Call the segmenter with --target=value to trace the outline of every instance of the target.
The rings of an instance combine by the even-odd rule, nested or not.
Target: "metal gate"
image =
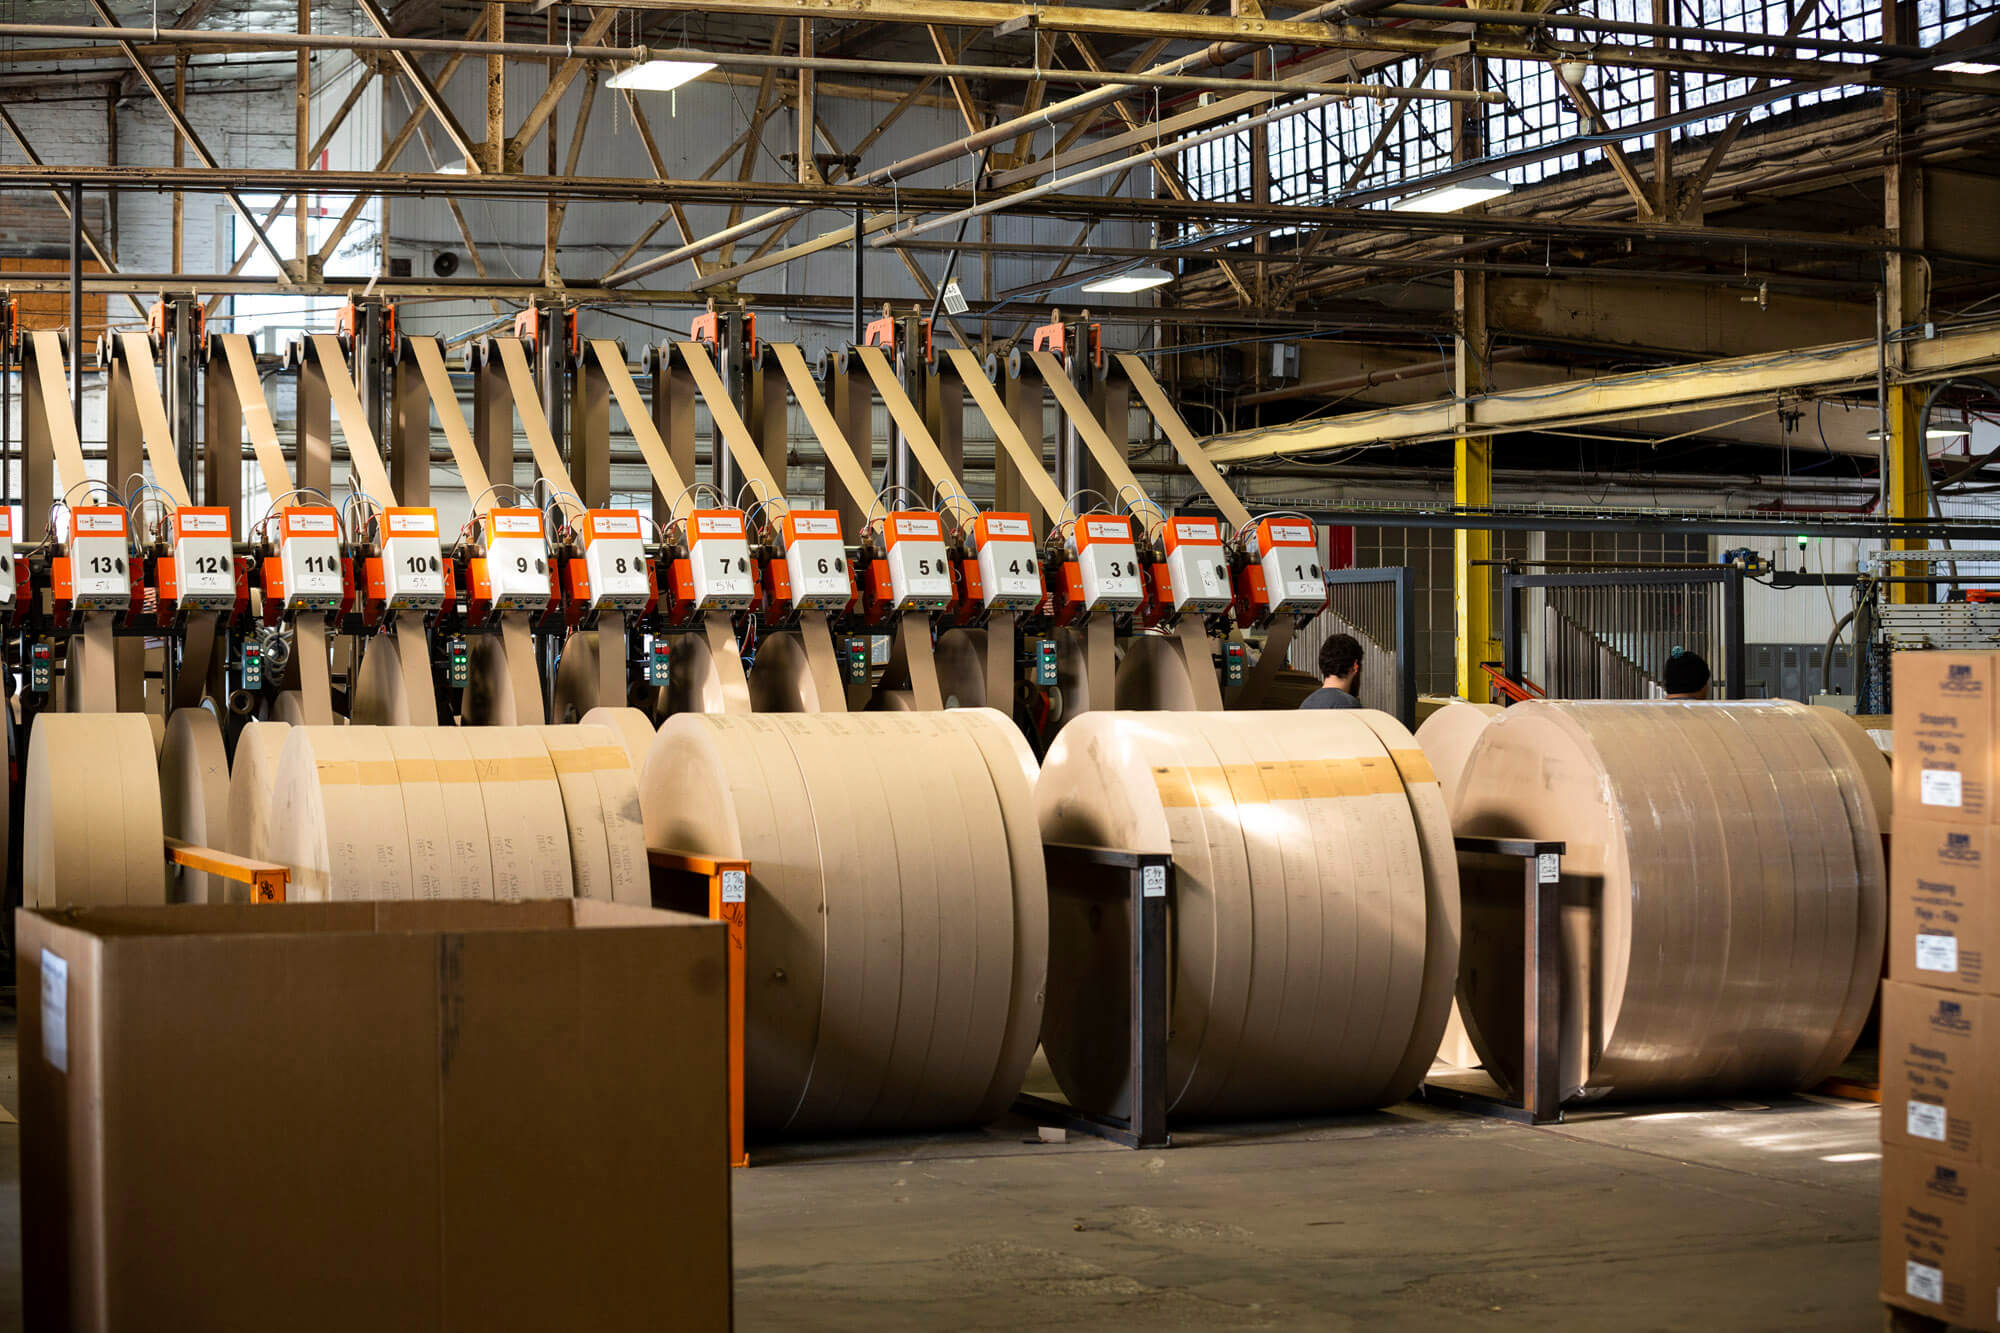
[[[1713,695],[1724,698],[1744,698],[1743,572],[1732,565],[1677,570],[1623,570],[1560,574],[1504,573],[1502,598],[1504,667],[1511,680],[1526,678],[1538,643],[1537,682],[1551,697],[1574,699],[1638,699],[1658,697],[1664,663],[1677,648],[1696,651],[1711,665]]]
[[[1359,698],[1362,706],[1391,713],[1408,726],[1414,728],[1416,699],[1415,592],[1414,571],[1407,567],[1328,570],[1328,609],[1295,639],[1290,660],[1297,669],[1316,674],[1318,647],[1333,633],[1348,633],[1363,645],[1364,663]]]

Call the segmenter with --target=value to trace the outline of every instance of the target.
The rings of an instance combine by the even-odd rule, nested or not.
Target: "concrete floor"
[[[775,1151],[735,1179],[737,1306],[741,1329],[905,1330],[1400,1329],[1877,1330],[1877,1108],[1853,1103],[1793,1098],[1770,1106],[1692,1106],[1578,1117],[1537,1130],[1414,1106],[1332,1121],[1177,1134],[1172,1150],[1131,1152],[1088,1140],[1043,1147],[1021,1123],[991,1132]]]
[[[1880,1329],[1875,1293],[1878,1182],[1876,1107],[1816,1099],[1577,1116],[1560,1126],[1531,1129],[1413,1106],[1331,1121],[1179,1131],[1172,1150],[1134,1152],[1083,1138],[1043,1146],[1024,1122],[989,1131],[770,1149],[735,1179],[738,1326],[745,1330],[906,1330],[1403,1329]],[[20,1327],[18,1127],[0,1122],[0,1330]],[[17,1105],[12,1021],[0,1029],[0,1107]]]

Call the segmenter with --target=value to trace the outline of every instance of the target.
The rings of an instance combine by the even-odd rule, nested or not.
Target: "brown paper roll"
[[[986,675],[987,630],[983,628],[955,628],[944,631],[937,640],[934,651],[934,664],[943,706],[948,709],[974,709],[990,707]]]
[[[1458,833],[1564,839],[1568,846],[1563,865],[1561,1085],[1566,1099],[1709,1096],[1810,1087],[1844,1057],[1865,1019],[1880,961],[1884,895],[1880,827],[1865,771],[1847,740],[1819,711],[1787,703],[1535,703],[1513,707],[1484,730],[1465,768],[1455,816]],[[1459,997],[1469,1032],[1487,1069],[1512,1085],[1519,1078],[1521,891],[1518,862],[1468,857],[1462,867],[1465,939]]]
[[[631,758],[613,731],[596,725],[535,728],[554,767],[568,825],[575,896],[650,906],[650,879]]]
[[[199,845],[228,851],[233,841],[229,823],[230,773],[221,728],[214,714],[198,706],[177,709],[165,725],[164,743],[159,758],[164,834]],[[167,892],[171,901],[202,903],[228,901],[227,880],[207,873],[179,867],[169,867]]]
[[[467,685],[462,704],[462,718],[467,724],[505,727],[543,724],[546,720],[534,639],[528,628],[525,613],[508,612],[503,615],[499,632],[471,635]]]
[[[1878,822],[1885,831],[1890,828],[1893,815],[1893,779],[1888,759],[1867,731],[1850,714],[1822,706],[1809,706],[1814,714],[1821,716],[1849,754],[1853,757],[1855,771],[1864,784],[1876,812]]]
[[[1195,692],[1180,645],[1174,640],[1156,634],[1139,634],[1126,641],[1124,654],[1116,673],[1116,705],[1121,711],[1196,712]]]
[[[271,857],[293,870],[287,893],[289,901],[362,901],[411,899],[414,895],[407,825],[396,759],[382,728],[297,726],[290,729],[280,755],[268,824]]]
[[[1038,1028],[1041,948],[1039,935],[1040,843],[1033,837],[1023,754],[1000,737],[1011,725],[995,713],[957,711],[915,715],[684,716],[669,719],[655,740],[639,785],[648,843],[751,861],[747,1108],[752,1124],[768,1134],[967,1124],[996,1113],[1018,1091]]]
[[[1416,748],[1393,722],[1357,712],[1245,715],[1116,712],[1078,717],[1052,745],[1035,787],[1043,838],[1171,853],[1176,867],[1168,1109],[1181,1118],[1316,1112],[1387,1104],[1410,1094],[1434,1050],[1455,965],[1451,868],[1433,844],[1442,835],[1442,799],[1418,765],[1391,753]],[[1078,1107],[1114,1114],[1128,1111],[1129,911],[1050,897],[1048,993],[1042,1043],[1062,1090]]]
[[[140,715],[108,713],[70,714],[48,713],[35,719],[25,774],[23,837],[23,902],[30,907],[161,904],[165,901],[163,836],[159,776],[148,723]]]
[[[463,727],[459,730],[473,757],[488,829],[494,896],[499,901],[572,897],[574,883],[568,844],[568,830],[560,786],[546,747],[532,728]]]
[[[481,786],[464,729],[455,727],[421,728],[413,732],[427,746],[444,799],[445,833],[449,853],[445,896],[457,899],[490,900],[494,897],[494,874],[490,833]]]
[[[645,713],[635,708],[593,708],[580,719],[583,725],[599,726],[608,729],[627,753],[634,776],[642,771],[658,728]]]
[[[1474,746],[1489,723],[1504,712],[1499,706],[1453,699],[1439,707],[1419,724],[1414,736],[1440,782],[1448,809],[1454,804],[1459,780]]]
[[[230,775],[229,804],[225,828],[229,838],[227,850],[254,859],[269,860],[269,818],[278,765],[291,724],[277,721],[257,721],[246,724],[238,735]],[[228,902],[248,901],[247,887],[230,880],[226,889]]]

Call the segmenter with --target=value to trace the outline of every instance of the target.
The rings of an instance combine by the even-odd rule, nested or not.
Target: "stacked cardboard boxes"
[[[1904,652],[1895,659],[1895,802],[1890,879],[1889,962],[1882,1007],[1882,1297],[1890,1304],[1968,1328],[2000,1331],[2000,808],[1995,802],[2000,764],[2000,653]]]

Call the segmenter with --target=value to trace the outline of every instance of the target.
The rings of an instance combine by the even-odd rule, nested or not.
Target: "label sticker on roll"
[[[41,1017],[44,1054],[48,1062],[59,1071],[67,1073],[67,965],[64,959],[45,948],[41,953]]]
[[[1143,868],[1142,885],[1142,893],[1144,897],[1164,897],[1166,893],[1166,867],[1158,865],[1148,865]]]
[[[1907,1295],[1934,1304],[1942,1304],[1942,1274],[1939,1268],[1913,1261],[1906,1261],[1905,1291]]]
[[[1946,1138],[1947,1113],[1942,1105],[1917,1101],[1908,1103],[1906,1119],[1906,1131],[1912,1137],[1943,1143]]]
[[[746,873],[741,870],[724,870],[722,874],[722,883],[721,897],[724,904],[743,903],[746,899]]]
[[[1955,935],[1919,934],[1915,937],[1916,969],[1952,973],[1958,972],[1958,948]]]
[[[1938,770],[1924,770],[1920,778],[1920,804],[1956,808],[1962,806],[1962,775],[1956,771]]]

